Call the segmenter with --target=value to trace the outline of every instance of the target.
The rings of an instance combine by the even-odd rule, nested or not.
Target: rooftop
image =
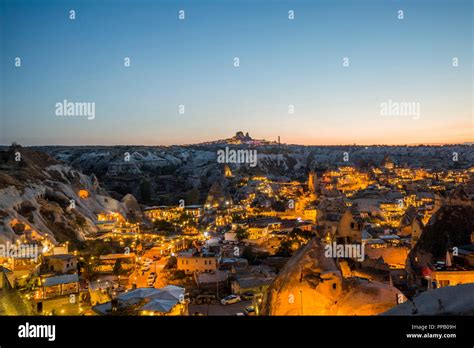
[[[215,253],[210,252],[206,251],[201,252],[201,253],[194,249],[192,249],[188,250],[182,251],[178,253],[178,257],[184,258],[201,257],[206,257],[210,258],[215,257]]]
[[[46,256],[47,259],[56,259],[65,260],[65,261],[69,260],[73,258],[75,258],[75,256],[71,254],[58,254],[54,255]]]
[[[77,274],[72,274],[70,275],[64,275],[46,278],[43,281],[43,285],[46,286],[53,286],[61,284],[67,284],[72,283],[79,282],[79,278]]]

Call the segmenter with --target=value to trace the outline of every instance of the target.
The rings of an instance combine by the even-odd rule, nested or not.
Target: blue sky
[[[473,90],[473,20],[472,1],[466,0],[358,0],[289,0],[98,1],[1,0],[0,18],[1,116],[0,145],[16,141],[25,145],[66,144],[136,144],[155,145],[186,144],[229,137],[239,130],[250,133],[253,137],[274,140],[280,135],[283,142],[306,144],[380,144],[447,143],[474,141],[472,98]],[[96,103],[95,120],[78,117],[59,117],[55,115],[55,104],[64,100]],[[420,103],[420,118],[380,115],[380,104],[389,100]],[[131,67],[123,67],[123,57],[131,57]],[[184,22],[177,18],[181,8],[187,13]],[[233,67],[233,57],[240,57],[240,68]],[[21,69],[14,66],[15,56],[22,59]],[[70,9],[76,10],[76,21],[69,20]],[[295,10],[295,20],[288,20],[288,10]],[[342,57],[349,57],[349,67],[342,67]],[[459,67],[452,67],[452,57],[459,57]],[[398,9],[404,10],[404,20],[397,20]],[[185,113],[181,115],[178,111],[179,104],[185,104]],[[296,109],[293,115],[287,114],[290,103]]]

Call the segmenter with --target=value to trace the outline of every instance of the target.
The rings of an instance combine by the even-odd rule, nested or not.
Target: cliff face
[[[448,286],[425,292],[416,297],[414,297],[412,301],[408,301],[387,311],[382,315],[400,315],[404,316],[409,315],[442,315],[446,316],[453,315],[474,315],[474,284],[472,283],[453,286]]]
[[[436,258],[442,258],[446,255],[446,251],[456,247],[471,244],[471,234],[474,233],[474,207],[467,205],[447,205],[440,208],[424,228],[419,240],[408,256],[407,263],[407,270],[409,271],[411,280],[415,281],[419,275],[421,268],[430,266]]]
[[[264,314],[271,315],[302,315],[324,314],[329,311],[334,311],[338,299],[341,295],[342,290],[341,286],[342,276],[339,270],[332,259],[326,258],[321,251],[321,246],[314,238],[290,259],[270,287],[267,296],[267,300],[264,306]]]
[[[267,315],[373,315],[381,313],[396,305],[399,292],[396,288],[380,283],[363,281],[356,278],[344,278],[334,259],[325,257],[323,245],[314,238],[290,259],[270,287],[265,297],[262,314]]]
[[[50,240],[54,243],[67,241],[74,242],[83,240],[87,235],[97,231],[94,221],[98,213],[115,211],[125,216],[127,212],[126,205],[110,197],[101,189],[94,175],[87,176],[74,169],[55,160],[44,153],[21,147],[12,147],[5,151],[0,151],[0,243],[11,242],[21,238],[25,241],[45,238]],[[14,160],[19,153],[20,161]]]
[[[467,205],[448,205],[440,208],[432,218],[424,229],[419,240],[413,250],[413,253],[423,250],[432,254],[437,258],[446,254],[446,249],[463,245],[470,244],[470,237],[474,230],[474,207]]]

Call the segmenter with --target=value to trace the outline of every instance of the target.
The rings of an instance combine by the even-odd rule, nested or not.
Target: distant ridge
[[[238,131],[233,137],[225,139],[194,144],[195,146],[218,145],[252,145],[256,146],[263,145],[274,145],[278,143],[274,141],[268,141],[263,139],[259,140],[260,139],[253,139],[247,131],[245,134],[241,131]]]

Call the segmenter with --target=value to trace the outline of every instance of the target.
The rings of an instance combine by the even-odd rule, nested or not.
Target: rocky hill
[[[407,270],[410,276],[409,279],[414,283],[420,275],[421,269],[426,267],[432,268],[435,260],[445,257],[447,250],[452,250],[453,247],[458,247],[471,244],[471,234],[474,233],[474,210],[473,206],[467,205],[445,205],[438,210],[425,227],[417,243],[410,253],[407,259]]]
[[[414,255],[419,251],[423,251],[431,253],[435,257],[444,257],[448,248],[457,247],[471,243],[471,235],[474,231],[474,207],[467,205],[447,205],[440,208],[434,216],[430,220],[428,224],[423,231],[418,241],[413,250]]]
[[[101,188],[96,177],[92,175],[86,175],[68,165],[62,163],[43,152],[17,146],[13,146],[0,152],[0,243],[12,242],[20,238],[31,240],[45,238],[49,239],[54,243],[68,241],[72,242],[84,240],[87,235],[96,232],[97,228],[94,224],[98,213],[114,211],[126,216],[129,206],[134,206],[134,199],[128,197],[122,202],[110,197],[105,190]]]
[[[397,296],[401,292],[391,286],[376,282],[370,282],[356,278],[347,278],[343,277],[335,259],[326,257],[321,243],[314,239],[297,252],[286,264],[270,287],[266,295],[262,313],[266,315],[373,315],[381,313],[396,305]]]
[[[438,146],[305,146],[258,142],[246,134],[239,132],[233,137],[225,140],[186,146],[138,146],[42,147],[38,148],[60,161],[66,163],[88,175],[94,174],[109,192],[117,192],[115,197],[119,198],[128,193],[134,194],[140,203],[152,205],[167,204],[176,204],[181,199],[185,199],[188,204],[202,204],[206,201],[208,192],[214,182],[223,180],[224,164],[217,162],[217,151],[227,147],[234,149],[248,149],[257,150],[258,161],[256,167],[251,167],[247,164],[229,163],[228,165],[235,176],[250,175],[264,175],[274,178],[297,180],[305,180],[310,169],[324,170],[340,165],[356,165],[362,168],[374,165],[381,165],[388,155],[397,165],[438,169],[468,168],[474,161],[474,147],[465,145]],[[453,152],[459,153],[459,161],[452,161]],[[349,156],[349,162],[344,162],[343,157],[346,152]]]
[[[425,292],[414,298],[413,301],[408,301],[402,304],[392,308],[382,315],[446,315],[474,315],[474,284],[470,283],[471,284],[463,284],[455,286],[449,286]]]

